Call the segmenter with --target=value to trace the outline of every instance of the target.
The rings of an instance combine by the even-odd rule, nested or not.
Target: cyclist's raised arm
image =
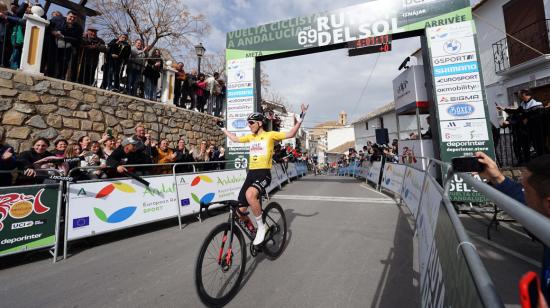
[[[240,138],[233,133],[229,132],[226,128],[221,128],[222,131],[231,141],[236,142],[240,142]]]
[[[305,106],[307,105],[302,104],[301,107],[301,111],[300,118],[298,121],[290,131],[286,133],[286,138],[284,139],[294,138],[296,135],[302,123],[309,105]]]

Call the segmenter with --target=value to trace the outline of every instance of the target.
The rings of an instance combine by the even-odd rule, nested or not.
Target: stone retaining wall
[[[176,141],[182,136],[189,145],[197,145],[203,140],[211,140],[219,144],[226,142],[223,133],[215,127],[215,117],[200,113],[112,92],[41,76],[33,76],[7,69],[0,69],[0,142],[10,144],[17,152],[30,149],[32,140],[39,137],[44,137],[52,141],[62,138],[75,141],[86,134],[93,140],[99,140],[106,129],[111,128],[115,137],[131,136],[134,132],[134,127],[142,122],[154,139],[167,138],[171,141]]]

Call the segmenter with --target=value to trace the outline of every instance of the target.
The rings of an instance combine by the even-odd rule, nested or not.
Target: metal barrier
[[[49,251],[53,258],[53,264],[57,261],[59,245],[59,233],[62,197],[63,183],[54,183],[0,187],[0,257],[35,250],[54,247]],[[46,172],[53,178],[59,179],[61,174],[56,169],[37,169],[37,173]],[[0,175],[10,173],[14,171],[0,171]],[[49,211],[55,206],[55,212]],[[25,172],[17,170],[18,174]]]

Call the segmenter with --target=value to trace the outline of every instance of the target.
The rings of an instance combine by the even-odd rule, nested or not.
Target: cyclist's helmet
[[[247,121],[261,121],[261,122],[265,121],[265,117],[262,113],[258,112],[253,112],[248,116]]]

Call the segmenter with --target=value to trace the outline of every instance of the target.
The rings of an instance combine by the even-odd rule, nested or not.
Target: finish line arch
[[[426,85],[432,118],[439,120],[431,125],[434,138],[434,151],[441,160],[448,162],[454,157],[471,155],[476,151],[484,151],[494,158],[494,149],[482,76],[470,0],[379,0],[301,17],[297,17],[228,33],[226,43],[227,89],[226,121],[228,130],[240,135],[250,132],[245,122],[248,114],[259,109],[261,98],[260,87],[260,61],[283,58],[345,48],[350,41],[389,34],[395,39],[421,36]],[[235,167],[247,168],[248,148],[227,140],[228,158],[237,161]],[[463,83],[456,83],[457,78],[444,78],[448,76],[463,76],[467,74],[476,76]]]

